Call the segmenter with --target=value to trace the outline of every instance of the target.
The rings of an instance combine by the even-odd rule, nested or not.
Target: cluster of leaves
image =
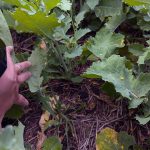
[[[14,6],[10,11],[3,11],[4,14],[9,26],[15,29],[19,32],[31,32],[38,35],[39,38],[42,38],[45,43],[46,55],[40,56],[39,48],[35,48],[35,52],[30,60],[39,67],[33,70],[40,70],[34,73],[35,75],[31,80],[33,79],[33,83],[29,82],[30,86],[34,86],[34,89],[30,88],[31,92],[36,92],[39,88],[44,79],[58,78],[63,78],[67,79],[72,80],[76,77],[73,72],[74,68],[79,64],[74,59],[82,54],[83,48],[78,42],[82,37],[90,31],[89,29],[81,29],[79,25],[84,18],[84,14],[80,14],[74,17],[72,9],[72,2],[65,0],[59,1],[61,0],[54,0],[53,2],[43,1],[25,1],[27,0],[22,1],[16,0],[17,1],[5,0],[4,1]],[[46,61],[42,63],[34,60],[35,56],[37,60],[42,58]],[[73,26],[74,33],[68,33],[72,26]],[[40,78],[43,67],[45,67],[44,73],[42,74],[43,78]],[[44,63],[45,65],[40,65]],[[35,68],[35,66],[32,67]],[[36,78],[36,83],[35,81]]]
[[[51,1],[43,0],[3,0],[3,7],[7,5],[7,10],[3,10],[3,13],[10,27],[20,32],[35,33],[41,42],[35,45],[35,49],[28,59],[32,62],[32,66],[30,70],[33,74],[32,78],[28,82],[31,93],[40,92],[40,99],[43,103],[44,107],[48,109],[52,114],[52,109],[48,107],[49,105],[49,95],[46,95],[46,89],[41,85],[45,85],[49,79],[65,79],[79,82],[83,77],[90,78],[96,78],[101,79],[105,82],[104,86],[107,91],[110,85],[111,85],[119,95],[127,99],[129,103],[129,108],[137,108],[142,105],[141,114],[136,116],[136,118],[141,124],[145,124],[150,121],[150,73],[145,68],[149,65],[150,59],[150,36],[148,31],[150,31],[150,4],[149,0],[102,0],[86,0],[80,2],[80,9],[76,5],[76,1],[64,0],[55,0]],[[138,31],[142,34],[142,38],[146,41],[138,42],[131,42],[132,38],[129,33],[125,33],[119,29],[125,24],[129,24],[132,23],[132,29]],[[74,74],[74,68],[78,65],[86,62],[88,60],[95,61],[80,78]],[[94,37],[87,38],[88,32],[96,36]],[[12,43],[7,43],[10,40],[5,37],[6,38],[6,45],[11,44]]]
[[[149,51],[150,43],[147,36],[144,38],[148,40],[147,41],[142,43],[137,43],[127,42],[129,39],[129,35],[125,35],[118,33],[117,34],[118,30],[116,30],[122,23],[136,21],[133,25],[137,29],[138,29],[143,33],[143,37],[146,36],[144,31],[149,31],[150,23],[148,19],[149,17],[150,6],[149,1],[142,1],[136,0],[132,2],[127,0],[121,1],[120,0],[106,1],[101,0],[99,5],[94,8],[96,14],[100,19],[105,21],[103,27],[97,32],[95,37],[90,39],[87,48],[92,54],[94,58],[95,56],[95,61],[89,69],[84,73],[83,77],[94,78],[100,78],[106,82],[106,84],[111,83],[114,87],[116,91],[129,100],[129,108],[137,108],[142,104],[144,108],[141,116],[136,116],[136,119],[142,124],[146,124],[150,119],[148,111],[149,102],[150,80],[150,73],[144,71],[144,67],[149,64]],[[145,42],[147,47],[145,48]],[[107,88],[107,85],[104,86]]]

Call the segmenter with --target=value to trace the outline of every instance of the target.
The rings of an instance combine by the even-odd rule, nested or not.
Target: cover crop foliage
[[[52,115],[56,115],[57,111],[53,110],[49,104],[49,97],[46,84],[51,79],[63,79],[78,83],[82,81],[85,78],[96,78],[104,81],[105,90],[109,93],[108,89],[108,85],[114,89],[117,94],[117,98],[126,100],[129,104],[129,109],[135,109],[140,107],[140,110],[136,116],[136,119],[142,124],[147,124],[150,120],[150,71],[145,67],[150,65],[150,1],[148,0],[84,0],[80,0],[80,5],[74,0],[50,0],[3,0],[1,6],[4,15],[10,28],[14,29],[18,32],[34,33],[37,37],[37,40],[32,53],[27,59],[33,64],[30,70],[33,74],[32,78],[28,82],[29,88],[32,93],[36,93],[39,97],[39,101],[43,103],[43,107],[49,111]],[[79,75],[75,74],[74,70],[78,65],[87,63],[87,61],[91,61],[92,65],[83,73]],[[134,32],[140,32],[140,37],[133,37],[126,29],[130,26]],[[6,45],[11,44],[11,40],[6,36],[3,40]],[[10,36],[9,32],[5,30],[0,30],[0,37],[6,33]]]
[[[107,83],[113,84],[117,92],[128,100],[129,104],[129,108],[136,108],[142,105],[143,109],[142,115],[136,117],[136,119],[140,121],[140,123],[144,124],[148,122],[150,118],[147,108],[149,106],[150,76],[149,72],[144,72],[144,67],[149,64],[150,54],[150,47],[149,34],[145,31],[149,31],[150,27],[150,4],[148,0],[143,1],[139,0],[130,1],[126,0],[120,1],[122,0],[95,0],[92,2],[88,0],[80,2],[80,10],[76,11],[75,6],[75,1],[63,0],[62,1],[58,0],[48,1],[44,0],[40,1],[14,0],[16,1],[8,0],[2,0],[13,7],[3,11],[4,14],[10,27],[20,32],[30,32],[36,34],[42,41],[44,47],[41,47],[35,44],[35,49],[29,58],[33,65],[31,69],[33,76],[28,82],[29,86],[31,92],[45,92],[45,90],[41,83],[45,83],[50,79],[64,79],[71,80],[75,82],[80,82],[83,77],[98,78],[102,79]],[[130,35],[128,35],[119,30],[123,24],[133,22],[133,28],[140,30],[147,41],[141,42],[132,42]],[[83,73],[80,77],[74,74],[74,69],[77,65],[85,63],[88,59],[94,61],[84,74]],[[84,26],[84,21],[89,20],[88,15],[92,15],[94,19],[95,23],[90,22]],[[88,32],[97,34],[93,37],[87,36]]]

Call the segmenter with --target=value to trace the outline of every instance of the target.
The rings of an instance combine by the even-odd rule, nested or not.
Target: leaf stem
[[[72,5],[70,13],[71,17],[72,22],[71,20],[72,24],[72,25],[74,33],[76,32],[76,27],[74,23],[74,0],[72,0]]]
[[[64,60],[60,50],[59,47],[58,43],[55,41],[53,41],[55,45],[55,46],[53,45],[52,45],[55,53],[59,59],[61,63],[62,64],[65,71],[67,74],[69,72],[68,68]],[[56,48],[54,47],[56,46]]]

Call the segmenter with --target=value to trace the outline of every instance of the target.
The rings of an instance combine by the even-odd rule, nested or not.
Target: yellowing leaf
[[[129,135],[125,132],[119,132],[119,133],[114,130],[110,128],[106,128],[102,130],[101,133],[98,134],[96,140],[96,150],[128,150],[130,146],[134,145],[135,143],[135,141],[133,137]]]
[[[102,130],[100,134],[97,135],[96,144],[96,150],[114,150],[115,147],[118,147],[117,134],[117,132],[112,129],[108,128],[106,128]]]

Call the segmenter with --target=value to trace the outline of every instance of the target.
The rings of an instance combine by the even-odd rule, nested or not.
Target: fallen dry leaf
[[[49,120],[50,114],[48,111],[45,111],[41,116],[39,123],[40,129],[41,127],[41,132],[44,132],[46,128],[46,124],[47,124]]]

